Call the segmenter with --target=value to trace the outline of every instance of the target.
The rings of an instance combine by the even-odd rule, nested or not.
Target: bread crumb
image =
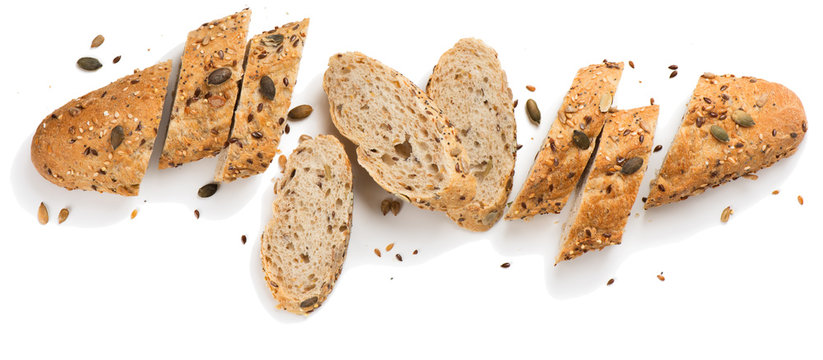
[[[633,70],[635,67],[634,62],[630,60],[629,59],[628,65],[629,63],[629,65]]]

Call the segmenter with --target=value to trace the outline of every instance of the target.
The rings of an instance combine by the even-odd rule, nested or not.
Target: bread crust
[[[550,129],[525,182],[506,215],[506,220],[519,219],[528,220],[537,214],[559,213],[565,205],[592,154],[594,141],[601,132],[606,112],[601,110],[601,101],[604,95],[609,97],[604,110],[610,106],[622,73],[623,63],[604,62],[579,69],[568,93],[564,99],[556,119]],[[585,150],[576,147],[572,142],[573,130],[584,131],[592,144]]]
[[[54,184],[70,190],[78,189],[112,193],[127,196],[136,196],[151,155],[161,118],[172,61],[165,61],[117,80],[103,87],[71,101],[53,112],[40,123],[32,139],[31,148],[31,160],[40,175]],[[115,150],[112,140],[112,131],[119,126],[123,133],[122,140]]]
[[[782,85],[752,77],[718,76],[706,74],[701,77],[687,106],[687,111],[656,178],[650,182],[650,193],[644,207],[647,209],[685,199],[744,175],[753,173],[795,153],[807,130],[806,115],[800,99],[789,89]],[[748,113],[756,124],[751,127],[741,127],[732,120],[733,113],[738,110]],[[716,125],[724,129],[730,138],[726,144],[717,140],[710,134],[711,125]]]
[[[228,182],[264,172],[272,161],[276,153],[285,126],[293,89],[296,85],[298,71],[310,19],[303,19],[302,21],[289,23],[255,36],[250,41],[242,88],[234,119],[230,137],[220,154],[214,180]],[[266,75],[273,81],[276,90],[274,100],[267,99],[260,92],[260,80]]]
[[[159,162],[159,169],[179,166],[186,163],[217,155],[228,138],[237,97],[239,83],[243,77],[243,62],[246,50],[246,39],[251,12],[247,9],[235,14],[204,24],[189,33],[183,53],[181,67],[164,147]],[[230,78],[218,84],[208,84],[209,74],[224,67],[232,72]]]
[[[653,145],[653,140],[659,109],[657,105],[634,109],[618,111],[607,115],[595,158],[586,178],[578,190],[582,192],[576,200],[573,211],[564,227],[564,232],[556,262],[572,259],[592,250],[600,250],[607,246],[621,244],[623,231],[638,193]],[[642,159],[642,165],[633,173],[625,174],[621,171],[630,159],[637,157]]]

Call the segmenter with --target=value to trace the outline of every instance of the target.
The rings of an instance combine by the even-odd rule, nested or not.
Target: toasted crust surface
[[[309,314],[326,300],[341,272],[347,250],[352,224],[353,199],[351,166],[342,144],[332,135],[321,135],[316,138],[302,141],[289,157],[283,175],[275,186],[275,199],[273,205],[273,216],[262,236],[261,255],[266,282],[279,307],[295,314]]]
[[[475,231],[485,231],[491,228],[503,215],[506,202],[511,190],[516,152],[516,125],[513,110],[511,90],[508,86],[506,75],[499,62],[496,51],[478,39],[462,39],[452,48],[442,55],[432,74],[426,89],[428,94],[442,110],[454,128],[468,153],[469,168],[477,183],[477,190],[474,200],[464,207],[450,209],[447,213],[449,217],[463,227]]]
[[[127,196],[136,196],[151,155],[161,118],[172,61],[166,61],[117,80],[106,86],[73,100],[53,112],[40,123],[33,137],[31,147],[31,160],[38,172],[46,179],[57,185],[71,190],[78,189],[112,193]]]
[[[185,46],[167,135],[159,163],[161,169],[178,166],[190,162],[217,155],[228,138],[237,97],[239,83],[243,77],[243,63],[246,50],[246,39],[251,11],[247,9],[232,15],[204,24],[189,33]],[[216,71],[226,71],[230,71],[230,78],[216,76],[210,77]]]
[[[334,54],[329,61],[329,67],[325,74],[323,85],[329,99],[331,118],[338,130],[357,146],[358,161],[378,184],[389,192],[407,198],[414,204],[422,209],[441,210],[464,206],[473,199],[476,190],[474,177],[468,174],[466,154],[455,133],[442,112],[426,94],[403,75],[379,62],[360,53]]]
[[[506,220],[519,219],[527,220],[538,214],[559,213],[565,205],[592,154],[594,141],[601,132],[606,113],[611,104],[622,73],[623,63],[604,62],[586,67],[579,70],[568,93],[564,99],[556,119],[552,125],[524,184],[506,215]],[[583,150],[573,144],[573,130],[583,131],[592,145]]]
[[[687,107],[687,111],[656,178],[650,184],[650,193],[644,206],[646,209],[682,200],[701,193],[707,189],[755,172],[793,154],[803,139],[807,129],[806,115],[800,99],[790,90],[782,85],[751,77],[736,77],[732,75],[717,76],[706,74],[700,78]],[[727,133],[729,140],[725,143],[717,140],[710,132],[713,125],[719,126]],[[732,118],[747,113],[755,124],[750,127],[741,127]]]
[[[639,190],[653,145],[653,140],[659,109],[657,105],[607,114],[595,159],[573,205],[573,209],[568,221],[564,226],[564,232],[559,253],[555,262],[573,259],[591,250],[599,250],[607,246],[621,243],[624,228]],[[621,170],[630,163],[636,163],[635,157],[641,159],[642,163],[634,172],[627,174]]]
[[[284,128],[291,101],[292,92],[296,83],[299,65],[310,19],[305,19],[299,22],[293,22],[255,36],[250,42],[242,89],[229,141],[221,152],[215,176],[215,181],[230,181],[251,176],[264,172],[274,157]],[[261,79],[265,76],[272,80],[275,88],[274,99],[270,100],[261,93]]]

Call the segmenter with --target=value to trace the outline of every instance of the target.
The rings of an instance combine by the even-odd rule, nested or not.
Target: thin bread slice
[[[516,152],[516,125],[513,110],[512,93],[495,51],[479,39],[460,39],[455,46],[442,55],[431,76],[426,89],[428,94],[441,109],[457,132],[461,142],[468,152],[469,170],[476,180],[477,190],[473,201],[466,206],[447,210],[449,217],[463,227],[475,231],[487,231],[502,217],[507,199],[511,191]]]
[[[572,259],[592,250],[600,250],[607,246],[621,243],[624,228],[636,198],[646,169],[653,144],[653,140],[659,109],[657,105],[629,110],[622,110],[607,115],[591,168],[578,185],[577,194],[573,199],[571,213],[564,228],[560,251],[555,262]]]
[[[543,144],[535,159],[526,181],[514,201],[506,215],[506,220],[519,219],[529,220],[537,214],[560,213],[575,186],[592,154],[594,141],[601,132],[605,117],[609,109],[622,73],[623,64],[604,61],[604,63],[592,65],[579,70],[568,93],[563,100],[557,119],[553,123]]]
[[[253,37],[249,43],[249,48],[241,92],[229,140],[218,157],[218,164],[214,180],[228,182],[264,172],[274,157],[284,128],[293,90],[296,83],[299,65],[310,19],[305,19],[299,22],[289,23]]]
[[[464,206],[471,201],[475,193],[475,178],[469,175],[468,158],[453,129],[441,111],[425,93],[404,76],[379,62],[360,53],[352,52],[332,56],[324,76],[323,86],[329,100],[332,121],[340,132],[357,146],[358,161],[378,184],[389,192],[408,199],[417,206],[424,209],[441,210]]]
[[[217,155],[228,138],[237,97],[239,83],[243,76],[243,62],[246,50],[246,38],[251,11],[247,9],[235,14],[204,24],[189,33],[184,50],[181,67],[164,147],[159,162],[159,168],[163,169]]]
[[[279,179],[274,189],[273,216],[261,237],[261,256],[266,282],[279,307],[295,314],[308,314],[321,305],[327,298],[341,272],[351,232],[353,201],[351,166],[342,144],[332,135],[321,135],[316,138],[302,141],[287,160],[283,177]]]
[[[755,172],[793,154],[803,139],[807,130],[806,115],[800,99],[790,90],[782,85],[751,77],[719,76],[706,73],[701,77],[687,106],[687,111],[656,178],[650,184],[650,193],[644,206],[646,209],[682,200],[701,193],[707,189]]]
[[[73,100],[53,112],[40,123],[33,137],[31,145],[31,160],[38,172],[46,179],[57,185],[71,190],[78,189],[112,193],[127,196],[136,196],[150,159],[162,114],[171,67],[171,61],[165,61],[117,80],[104,87]]]

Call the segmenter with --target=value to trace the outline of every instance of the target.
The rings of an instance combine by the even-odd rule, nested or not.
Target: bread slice
[[[246,38],[251,11],[247,9],[230,16],[206,23],[189,33],[184,50],[179,78],[164,147],[159,162],[159,168],[175,167],[185,163],[217,155],[228,138],[237,97],[239,83],[243,76],[243,62],[246,50]]]
[[[552,125],[525,182],[506,215],[506,220],[517,219],[527,220],[538,214],[558,213],[562,210],[591,156],[594,146],[594,141],[600,133],[607,112],[610,106],[622,73],[623,63],[605,62],[601,64],[591,65],[579,70],[568,93],[563,101],[557,118]],[[573,141],[574,130],[586,134],[580,138],[587,141],[590,145],[584,149],[575,145]]]
[[[235,114],[230,138],[218,157],[218,164],[215,175],[215,180],[228,182],[264,172],[274,157],[285,125],[285,119],[290,106],[292,92],[296,82],[299,65],[310,19],[305,19],[300,22],[289,23],[253,37],[249,44],[249,48],[239,103]],[[266,98],[272,95],[268,90],[260,90],[263,80],[274,86],[274,99]]]
[[[324,77],[323,86],[329,100],[332,121],[340,132],[357,146],[358,161],[379,185],[389,192],[408,199],[417,206],[426,209],[444,210],[464,206],[471,201],[475,193],[475,179],[469,173],[468,158],[453,129],[441,111],[423,91],[398,72],[360,53],[333,54]]]
[[[459,40],[454,47],[443,54],[434,69],[426,89],[428,94],[441,109],[457,132],[461,142],[468,152],[469,170],[476,180],[477,191],[473,201],[464,207],[451,209],[447,212],[450,218],[463,227],[475,231],[487,231],[502,217],[507,199],[511,191],[516,152],[516,125],[513,110],[512,93],[495,51],[480,40],[467,38]]]
[[[266,281],[273,296],[279,302],[278,307],[297,314],[308,314],[321,305],[328,296],[341,272],[351,232],[353,201],[351,166],[342,144],[332,135],[321,135],[316,138],[302,141],[287,160],[284,173],[275,186],[275,199],[273,205],[273,216],[262,235],[261,256]]]
[[[31,143],[31,160],[38,172],[46,179],[57,185],[71,190],[78,189],[112,193],[127,196],[136,196],[149,161],[161,118],[172,61],[166,61],[117,80],[104,87],[69,102],[46,117],[37,128]]]
[[[678,201],[701,193],[707,189],[755,172],[793,154],[803,139],[807,129],[806,115],[800,99],[790,90],[782,85],[751,77],[738,78],[733,75],[718,76],[706,73],[699,80],[697,86],[687,106],[687,111],[656,178],[650,184],[650,193],[645,204],[646,209]],[[718,141],[711,133],[712,126],[717,126],[728,135],[728,142]],[[736,122],[746,118],[753,120],[754,125],[750,127],[739,126]]]
[[[607,115],[593,162],[588,172],[579,183],[576,195],[572,202],[572,211],[564,227],[560,251],[555,262],[572,259],[592,250],[599,250],[607,246],[621,243],[623,231],[639,190],[653,145],[653,140],[659,109],[657,105],[629,110],[622,110]]]

